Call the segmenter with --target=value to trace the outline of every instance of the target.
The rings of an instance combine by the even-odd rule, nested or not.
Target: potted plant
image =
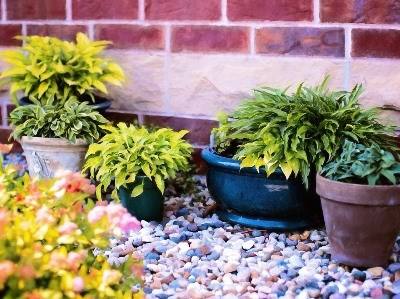
[[[85,102],[79,102],[74,99],[70,99],[64,103],[56,103],[43,105],[38,102],[24,106],[20,106],[13,110],[10,115],[10,121],[13,128],[12,137],[21,143],[28,165],[29,172],[31,176],[47,177],[53,177],[58,171],[65,170],[69,170],[75,172],[81,170],[85,155],[89,144],[93,142],[99,138],[102,130],[99,126],[108,122],[102,115]]]
[[[184,131],[176,132],[170,129],[164,128],[151,131],[143,127],[137,127],[133,125],[128,126],[124,123],[118,123],[116,127],[106,126],[101,127],[108,133],[96,143],[90,145],[86,156],[86,160],[83,171],[89,171],[91,177],[99,182],[96,188],[97,197],[101,199],[101,192],[106,190],[114,182],[114,189],[111,196],[115,199],[119,199],[126,208],[139,219],[149,221],[153,220],[161,221],[163,217],[163,206],[164,202],[163,195],[165,187],[165,180],[175,177],[178,171],[186,171],[189,167],[188,159],[191,154],[191,145],[181,138],[188,132]]]
[[[361,92],[361,86],[357,85],[351,92],[327,90],[327,78],[318,87],[310,88],[300,84],[294,93],[290,94],[285,90],[266,88],[256,90],[253,98],[241,104],[237,110],[220,118],[220,126],[213,131],[214,145],[203,150],[202,156],[208,165],[207,183],[211,194],[217,201],[220,207],[218,213],[223,219],[248,226],[280,230],[293,230],[313,226],[322,217],[318,198],[315,192],[315,174],[340,148],[346,138],[371,144],[373,142],[391,146],[391,142],[383,137],[391,130],[378,122],[376,111],[360,109],[358,98]]]
[[[317,193],[321,196],[321,200],[328,237],[330,242],[332,258],[338,262],[357,267],[364,267],[383,266],[387,265],[396,238],[400,230],[400,164],[398,157],[376,145],[368,146],[346,141],[340,154],[332,161],[323,167],[321,174],[317,174]]]
[[[11,96],[15,101],[19,91],[25,94],[19,101],[20,106],[30,104],[34,99],[44,104],[50,104],[54,102],[64,102],[72,97],[76,97],[80,101],[88,101],[97,109],[103,111],[111,106],[111,102],[98,94],[107,94],[106,83],[120,86],[124,78],[124,74],[120,66],[111,60],[102,56],[102,52],[110,42],[104,41],[90,41],[84,33],[78,33],[76,37],[76,43],[61,40],[54,37],[31,36],[18,37],[24,41],[24,45],[20,48],[4,51],[1,55],[2,59],[11,66],[2,72],[0,78],[9,81]]]

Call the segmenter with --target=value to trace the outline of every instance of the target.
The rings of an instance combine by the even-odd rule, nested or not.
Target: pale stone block
[[[265,56],[219,55],[208,55],[180,54],[171,56],[170,84],[171,110],[177,114],[189,114],[201,116],[214,117],[218,111],[231,111],[242,101],[250,96],[251,90],[257,87],[266,86],[284,88],[290,86],[294,87],[301,82],[314,85],[322,81],[323,77],[328,74],[332,77],[330,85],[335,88],[343,89],[344,63],[342,59],[302,58],[277,58]]]
[[[111,50],[106,55],[116,60],[121,66],[125,72],[126,76],[126,81],[122,87],[110,87],[110,97],[113,101],[111,108],[139,112],[165,112],[165,59],[163,54],[152,54],[148,53],[134,52],[127,50]]]
[[[370,59],[357,59],[352,61],[351,70],[351,84],[362,83],[364,87],[364,91],[362,96],[360,99],[362,104],[366,107],[382,107],[386,106],[394,110],[384,110],[382,119],[389,123],[394,123],[400,126],[400,60]]]

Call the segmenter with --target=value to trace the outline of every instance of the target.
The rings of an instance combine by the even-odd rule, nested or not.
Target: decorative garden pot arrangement
[[[67,171],[77,172],[81,171],[88,146],[87,142],[83,140],[77,140],[76,142],[72,143],[65,139],[57,138],[27,137],[25,135],[21,140],[21,144],[27,161],[29,173],[31,176],[40,177],[54,177],[57,172],[68,170]]]
[[[356,85],[352,91],[330,91],[327,87],[327,79],[320,85],[310,89],[300,84],[295,93],[288,94],[286,90],[267,88],[256,90],[253,98],[245,101],[232,113],[219,115],[220,126],[213,130],[212,146],[202,151],[202,156],[209,167],[207,178],[208,187],[212,196],[220,203],[219,215],[228,221],[258,228],[288,230],[300,229],[318,224],[318,219],[322,218],[322,211],[315,190],[315,175],[341,148],[346,139],[350,139],[368,143],[379,142],[390,129],[379,123],[375,110],[362,110],[357,100],[361,92],[361,85]]]
[[[161,221],[163,217],[165,180],[175,177],[178,171],[185,171],[189,169],[188,159],[191,155],[191,145],[181,138],[188,132],[184,131],[177,132],[166,128],[150,131],[143,127],[128,126],[124,123],[118,123],[116,127],[110,126],[103,127],[108,133],[97,142],[91,145],[88,150],[84,167],[84,171],[89,171],[91,177],[99,182],[96,190],[97,196],[100,200],[102,191],[106,191],[112,182],[114,186],[112,197],[117,200],[119,199],[129,212],[141,220],[152,221]]]
[[[64,41],[53,37],[31,36],[23,37],[23,46],[19,48],[2,52],[1,57],[10,66],[1,74],[0,79],[8,79],[10,86],[10,94],[15,101],[21,92],[25,95],[18,100],[19,106],[10,114],[11,124],[14,128],[12,135],[15,140],[21,140],[31,175],[43,177],[53,177],[56,172],[61,170],[80,171],[88,145],[100,138],[102,130],[99,126],[108,122],[99,112],[104,112],[112,103],[97,94],[107,94],[106,84],[120,85],[124,78],[124,74],[120,66],[111,60],[104,58],[101,54],[110,42],[104,41],[91,41],[84,33],[77,33],[75,42]]]
[[[287,180],[282,172],[278,169],[268,177],[262,168],[259,172],[254,168],[246,168],[240,169],[240,161],[218,155],[210,149],[207,148],[202,151],[202,157],[207,164],[208,168],[207,177],[207,185],[210,193],[219,205],[218,215],[224,220],[243,225],[258,228],[268,228],[272,230],[298,230],[318,224],[318,207],[319,201],[316,200],[315,195],[306,190],[300,179],[292,179]]]
[[[343,147],[341,155],[322,168],[322,176],[317,174],[316,185],[317,192],[321,197],[322,206],[328,237],[330,242],[332,258],[338,262],[357,267],[364,267],[385,266],[388,262],[396,238],[400,231],[400,163],[391,152],[386,151],[376,144],[369,147],[347,141]]]
[[[10,122],[13,127],[13,131],[12,135],[16,140],[20,140],[28,165],[29,172],[31,176],[45,177],[53,177],[59,171],[68,171],[77,172],[81,171],[88,145],[98,139],[102,131],[100,125],[107,123],[107,120],[85,102],[80,102],[73,99],[66,102],[48,105],[32,104],[18,107],[10,113]]]

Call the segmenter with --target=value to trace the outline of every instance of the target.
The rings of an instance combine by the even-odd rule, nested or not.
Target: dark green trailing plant
[[[106,190],[114,181],[115,189],[112,195],[113,198],[117,198],[116,192],[121,186],[126,187],[130,183],[134,183],[139,175],[145,175],[156,184],[159,190],[163,193],[165,188],[165,180],[175,178],[178,171],[185,171],[189,169],[189,164],[188,160],[191,155],[192,148],[190,144],[182,138],[188,132],[184,130],[178,132],[166,128],[150,131],[143,127],[137,127],[133,125],[128,126],[124,123],[118,123],[116,127],[110,126],[102,126],[108,133],[96,143],[89,146],[83,171],[89,171],[91,177],[99,182],[96,191],[97,197],[101,199],[101,192]],[[143,192],[143,184],[139,184],[132,190],[132,196],[136,197]]]
[[[48,105],[42,105],[38,103],[24,106],[20,106],[13,110],[10,115],[11,124],[14,128],[12,135],[15,139],[19,139],[23,136],[53,138],[64,138],[74,143],[78,139],[82,139],[89,143],[93,142],[100,138],[102,130],[99,126],[108,122],[105,118],[85,102],[78,102],[75,100],[69,100],[68,102]]]
[[[375,144],[369,147],[346,140],[340,155],[331,162],[325,165],[322,169],[321,174],[326,177],[332,180],[351,183],[374,185],[400,184],[400,163],[391,152],[384,150]]]
[[[216,145],[216,151],[221,154],[227,154],[232,153],[233,157],[241,161],[241,167],[264,167],[268,175],[280,168],[287,178],[300,174],[306,186],[308,186],[308,180],[311,170],[319,171],[323,165],[335,155],[347,139],[369,145],[378,144],[387,149],[393,149],[395,144],[386,136],[394,131],[392,127],[382,125],[379,121],[376,110],[365,110],[360,107],[358,100],[362,89],[361,85],[356,85],[351,92],[341,91],[330,91],[327,87],[328,80],[326,79],[319,86],[312,88],[305,87],[301,83],[293,94],[289,94],[287,90],[281,90],[269,88],[263,88],[255,91],[254,97],[240,105],[238,109],[228,116],[220,117],[222,121],[220,127],[214,130]]]

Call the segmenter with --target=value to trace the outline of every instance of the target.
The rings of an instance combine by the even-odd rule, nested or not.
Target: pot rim
[[[316,192],[324,199],[351,204],[369,206],[393,206],[400,205],[400,185],[371,185],[350,183],[335,181],[327,178],[318,173],[316,179]]]
[[[82,139],[77,139],[74,143],[64,138],[54,138],[38,137],[26,136],[22,136],[21,140],[21,144],[37,145],[42,146],[50,147],[67,146],[87,146],[90,144],[89,143]]]
[[[262,174],[266,176],[266,172],[264,167],[260,167],[258,172],[255,167],[250,167],[240,168],[240,161],[235,159],[226,157],[218,154],[212,149],[209,147],[207,147],[202,150],[201,155],[202,159],[209,165],[220,168],[227,169],[234,171],[240,172],[244,174],[248,173],[249,174]],[[271,179],[273,175],[279,176],[284,176],[280,168],[277,168],[274,173],[269,176]]]

